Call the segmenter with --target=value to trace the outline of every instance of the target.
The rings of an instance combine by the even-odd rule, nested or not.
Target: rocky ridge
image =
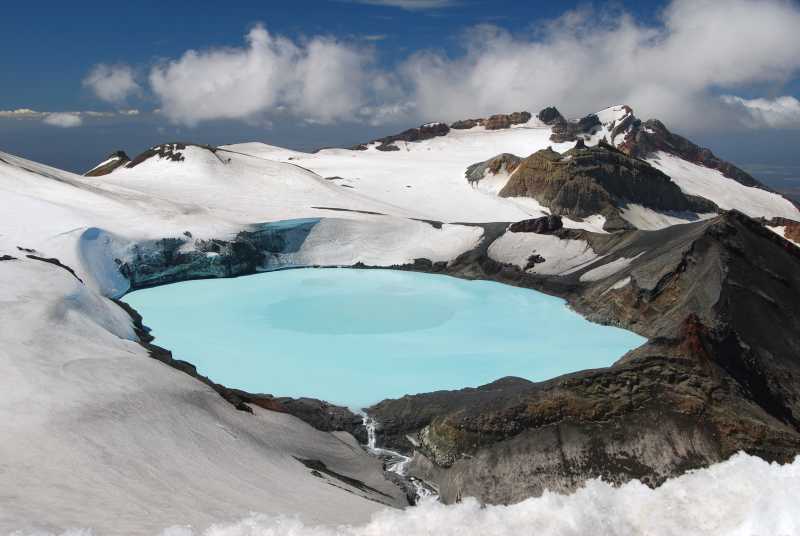
[[[687,161],[713,169],[719,170],[723,175],[747,186],[766,188],[763,184],[738,167],[717,157],[710,149],[698,146],[687,139],[668,130],[662,122],[656,119],[643,121],[636,117],[631,107],[623,104],[621,116],[607,125],[603,125],[596,114],[590,114],[577,120],[568,121],[555,107],[544,108],[536,117],[544,123],[552,127],[551,141],[558,143],[574,141],[594,135],[604,126],[608,132],[608,142],[616,146],[622,151],[631,156],[644,159],[660,151],[675,155]]]
[[[106,175],[112,172],[118,168],[124,166],[130,162],[130,159],[124,151],[118,150],[109,155],[107,159],[97,166],[85,173],[84,176],[89,177],[96,177]]]
[[[451,129],[459,130],[470,129],[481,125],[487,130],[497,130],[509,128],[514,125],[527,123],[533,117],[529,112],[524,111],[507,114],[498,114],[485,118],[469,119],[456,121],[449,126],[445,123],[441,122],[428,123],[415,128],[408,129],[398,134],[384,137],[350,147],[351,150],[366,150],[371,145],[375,145],[375,150],[386,151],[397,151],[401,149],[394,143],[399,141],[410,142],[416,142],[447,135]]]
[[[610,257],[641,255],[628,267],[600,281],[581,282],[581,271],[565,277],[529,274],[510,266],[497,264],[478,250],[447,267],[454,276],[487,278],[546,291],[566,298],[575,309],[594,321],[623,326],[650,338],[648,343],[626,355],[610,368],[577,373],[536,384],[512,377],[475,389],[424,394],[381,402],[367,411],[382,424],[381,440],[392,449],[418,450],[412,473],[437,483],[446,503],[471,494],[491,503],[512,503],[547,489],[570,491],[589,478],[602,477],[617,484],[637,477],[652,486],[686,470],[720,461],[741,450],[778,462],[789,462],[800,450],[800,365],[798,361],[800,314],[795,304],[800,301],[800,250],[744,215],[731,211],[711,220],[652,232],[625,232],[612,235],[583,235],[600,254]]]

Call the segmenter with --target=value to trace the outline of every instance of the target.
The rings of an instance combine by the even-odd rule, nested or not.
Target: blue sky
[[[4,6],[0,29],[0,112],[0,149],[80,172],[118,147],[134,154],[155,143],[177,139],[216,144],[254,139],[301,149],[350,144],[424,122],[555,105],[568,115],[577,116],[620,102],[630,103],[642,118],[659,117],[674,129],[745,165],[779,164],[789,176],[799,163],[795,152],[800,124],[800,36],[800,4],[787,0],[686,0],[588,3],[457,0],[299,0],[262,2],[134,2],[19,2]]]

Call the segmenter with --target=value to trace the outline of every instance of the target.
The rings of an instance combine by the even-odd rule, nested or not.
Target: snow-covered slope
[[[547,214],[549,210],[530,198],[501,199],[496,196],[511,175],[503,172],[488,178],[486,184],[475,187],[465,180],[465,171],[471,165],[507,152],[523,158],[548,146],[561,153],[575,146],[575,141],[556,143],[550,139],[554,129],[535,118],[526,123],[499,130],[487,130],[483,125],[464,130],[451,129],[446,134],[419,141],[397,141],[392,144],[400,150],[390,151],[379,150],[377,142],[367,144],[365,150],[326,149],[313,153],[304,153],[258,143],[248,143],[226,146],[222,149],[266,159],[294,163],[326,177],[335,178],[330,181],[380,202],[413,211],[428,219],[450,222],[516,221]],[[719,172],[666,153],[658,153],[647,160],[669,176],[686,193],[707,198],[725,209],[735,208],[754,217],[785,217],[800,220],[800,210],[780,195],[763,189],[745,186]],[[596,113],[600,123],[589,132],[578,136],[588,145],[595,145],[604,139],[619,147],[623,147],[636,119],[628,106],[614,106]],[[644,229],[653,229],[695,220],[697,215],[659,213],[643,207],[631,206],[629,222]],[[565,219],[565,226],[599,231],[603,226],[591,221],[578,222]]]
[[[668,153],[659,152],[647,159],[651,164],[671,177],[685,193],[706,198],[714,202],[722,209],[736,209],[754,218],[764,218],[783,217],[796,220],[800,219],[800,211],[792,202],[778,194],[759,188],[745,186],[734,180],[726,177],[719,171],[686,161]]]
[[[308,522],[342,523],[362,519],[383,506],[403,504],[398,489],[383,478],[380,463],[344,436],[320,432],[291,416],[254,407],[254,415],[235,410],[208,387],[185,374],[148,357],[135,338],[129,317],[121,308],[84,285],[63,268],[32,259],[0,261],[0,366],[3,387],[0,403],[0,531],[44,529],[59,532],[69,527],[92,527],[100,534],[155,534],[166,526],[191,524],[199,528],[225,519],[234,520],[252,511],[299,515]],[[364,481],[364,490],[331,477],[317,477],[296,458],[320,460],[333,471]]]
[[[284,265],[369,263],[386,264],[410,262],[421,256],[447,261],[473,246],[483,233],[479,227],[431,224],[402,217],[376,214],[379,210],[402,212],[343,189],[300,167],[236,154],[223,161],[207,151],[191,148],[180,162],[153,160],[98,178],[85,178],[0,153],[0,303],[0,374],[3,378],[0,400],[0,531],[44,529],[59,532],[73,526],[91,526],[101,534],[150,534],[177,523],[203,527],[213,522],[238,519],[252,511],[297,515],[309,522],[331,524],[363,521],[380,508],[406,504],[401,490],[384,479],[381,464],[347,436],[320,432],[294,417],[253,407],[254,415],[238,411],[202,383],[149,357],[137,342],[129,316],[108,297],[122,295],[129,287],[118,266],[130,259],[133,246],[168,237],[229,238],[253,223],[314,216],[317,223],[306,245],[283,260]],[[365,488],[328,475],[316,476],[296,458],[322,461],[332,472],[365,482]],[[327,206],[373,213],[325,210],[313,206]]]

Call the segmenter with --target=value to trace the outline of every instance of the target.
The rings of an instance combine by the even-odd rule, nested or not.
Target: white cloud
[[[731,95],[722,95],[721,100],[725,103],[740,110],[741,114],[741,120],[745,125],[757,128],[761,127],[778,128],[800,128],[800,100],[792,96],[782,96],[770,100],[761,98],[747,99]]]
[[[105,101],[115,103],[122,102],[131,95],[136,93],[141,89],[135,79],[134,73],[132,68],[126,65],[115,65],[97,64],[90,72],[83,81],[83,85],[91,89],[97,97]]]
[[[56,112],[47,114],[42,121],[49,125],[65,128],[70,128],[80,126],[83,122],[81,117],[78,113],[62,112]]]
[[[421,117],[450,119],[472,114],[483,114],[556,105],[569,115],[578,115],[620,103],[631,104],[639,115],[659,117],[673,124],[690,127],[699,121],[717,123],[725,118],[725,109],[714,95],[717,88],[735,88],[752,84],[785,80],[800,68],[800,10],[797,5],[779,0],[674,0],[665,10],[657,26],[643,25],[624,12],[583,9],[568,13],[528,35],[513,34],[492,26],[482,26],[467,33],[464,54],[454,58],[435,53],[421,53],[409,59],[402,69]]]
[[[658,117],[679,130],[738,124],[730,105],[719,98],[719,92],[734,93],[743,88],[780,84],[795,76],[800,65],[800,5],[782,0],[672,0],[655,24],[643,24],[621,9],[578,9],[526,32],[513,33],[491,25],[476,26],[464,34],[462,52],[452,55],[426,50],[410,56],[391,72],[381,71],[374,66],[372,50],[327,37],[313,37],[299,42],[271,34],[259,25],[246,35],[246,47],[192,51],[150,70],[150,83],[164,114],[174,122],[190,125],[212,119],[236,119],[260,123],[268,115],[282,115],[312,122],[359,121],[369,122],[450,120],[524,109],[534,112],[548,105],[557,105],[565,115],[574,117],[620,103],[632,105],[640,117]]]
[[[19,119],[36,118],[40,118],[46,115],[46,113],[37,111],[27,108],[19,108],[21,109],[7,110],[0,110],[0,118],[15,118]]]
[[[325,122],[347,119],[356,114],[370,85],[366,72],[371,59],[371,52],[325,37],[315,37],[299,44],[280,36],[274,36],[259,24],[246,35],[247,47],[241,48],[215,49],[201,52],[189,50],[179,59],[154,67],[150,74],[151,87],[161,102],[161,112],[175,122],[193,125],[201,121],[217,119],[239,119],[258,121],[258,115],[268,111],[288,113],[313,121]]]
[[[100,111],[88,110],[89,111],[79,112],[74,112],[91,117],[112,117],[116,114],[113,112],[104,112]]]
[[[437,9],[452,7],[459,4],[456,0],[354,0],[357,3],[382,6],[395,7],[411,11]]]
[[[37,120],[41,120],[46,124],[63,127],[71,127],[80,126],[85,118],[95,119],[96,118],[120,118],[131,117],[139,115],[140,111],[136,109],[123,109],[116,111],[96,111],[92,110],[53,112],[35,110],[28,108],[20,108],[12,110],[0,110],[0,119]]]

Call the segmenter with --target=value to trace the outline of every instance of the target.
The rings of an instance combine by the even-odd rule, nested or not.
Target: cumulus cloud
[[[746,99],[731,95],[724,95],[720,98],[724,103],[741,111],[741,120],[745,125],[757,128],[767,127],[772,128],[800,128],[800,100],[792,96],[783,96],[772,99],[757,98],[753,99]]]
[[[493,25],[482,25],[465,31],[460,52],[449,54],[433,51],[416,52],[391,71],[377,69],[370,49],[325,36],[296,41],[271,34],[261,25],[248,32],[244,47],[193,51],[151,69],[149,82],[164,114],[174,122],[190,125],[213,119],[264,121],[266,115],[281,115],[313,122],[356,121],[370,122],[447,120],[526,109],[534,112],[552,104],[572,118],[619,103],[632,105],[640,117],[657,117],[677,128],[715,127],[737,124],[732,105],[719,97],[720,92],[735,94],[742,88],[781,84],[797,74],[800,61],[800,5],[782,0],[671,0],[656,23],[643,23],[624,10],[611,7],[577,9],[529,30],[514,33]],[[777,113],[752,111],[768,119],[778,124]],[[416,7],[432,6],[437,2],[420,2]]]
[[[70,128],[80,126],[83,122],[81,117],[78,113],[64,112],[54,112],[46,115],[43,119],[44,124],[66,128]]]
[[[122,102],[130,96],[140,91],[140,87],[135,78],[133,69],[129,66],[125,65],[117,65],[97,64],[89,73],[83,81],[83,85],[91,89],[97,97],[107,102],[118,103]]]
[[[328,37],[316,37],[300,43],[271,34],[259,24],[246,35],[246,47],[186,52],[181,58],[156,66],[151,70],[149,80],[154,93],[161,101],[161,112],[175,122],[193,125],[201,121],[216,119],[240,119],[253,120],[265,111],[286,112],[312,121],[325,122],[350,118],[356,113],[372,83],[367,73],[372,59],[371,52]]]

